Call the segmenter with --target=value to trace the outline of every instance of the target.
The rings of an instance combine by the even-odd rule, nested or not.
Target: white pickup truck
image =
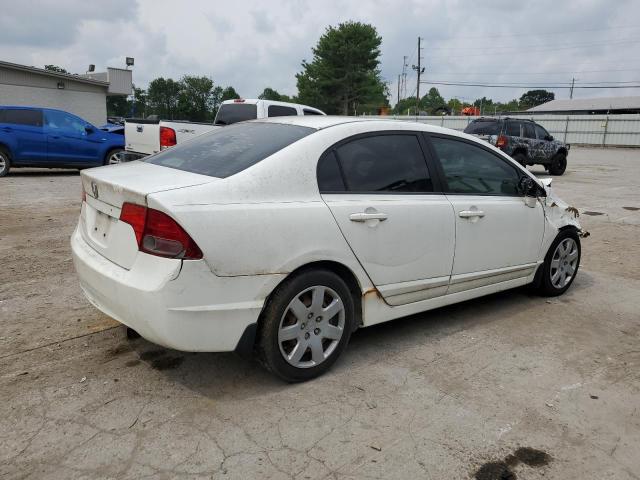
[[[130,118],[125,120],[125,151],[120,155],[121,161],[129,161],[153,154],[199,135],[227,125],[247,120],[280,116],[299,115],[326,115],[322,111],[315,108],[299,104],[275,101],[255,99],[236,99],[222,102],[213,123],[200,123],[184,121]]]

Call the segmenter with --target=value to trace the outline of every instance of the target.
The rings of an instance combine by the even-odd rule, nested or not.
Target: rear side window
[[[183,144],[179,144],[158,154],[149,157],[145,161],[149,163],[219,178],[226,178],[250,167],[280,150],[314,132],[312,128],[290,125],[263,123],[247,123],[217,129],[212,132],[199,136]]]
[[[229,104],[223,104],[219,109],[214,122],[217,125],[229,125],[243,121],[257,119],[257,106],[254,104],[231,103]]]
[[[433,137],[432,143],[439,159],[446,179],[448,193],[491,195],[518,195],[518,184],[520,176],[515,168],[502,159],[478,146],[456,140]]]
[[[270,105],[268,108],[268,117],[287,116],[297,116],[297,111],[295,108],[276,105]]]
[[[308,109],[303,109],[303,114],[306,115],[323,115],[319,112],[314,110]]]
[[[534,127],[532,123],[526,122],[522,124],[523,136],[523,137],[527,138],[536,139],[536,137]]]
[[[506,135],[509,136],[520,137],[521,135],[521,126],[520,122],[515,122],[511,121],[506,123]]]
[[[19,109],[4,109],[0,117],[0,122],[10,124],[40,127],[43,125],[43,116],[41,110]]]
[[[334,152],[332,151],[323,157],[318,166],[317,175],[318,183],[320,191],[325,192],[343,192],[346,190],[340,169]]]
[[[396,134],[363,137],[353,140],[336,148],[335,157],[328,155],[323,158],[318,168],[318,180],[320,190],[325,192],[334,191],[342,185],[349,192],[433,192],[433,186],[419,142],[416,135]],[[336,166],[339,166],[339,171],[342,175],[343,185],[336,177],[337,173]]]
[[[465,128],[464,133],[470,134],[481,135],[496,135],[500,134],[500,129],[501,125],[499,121],[491,120],[477,120],[472,122]]]

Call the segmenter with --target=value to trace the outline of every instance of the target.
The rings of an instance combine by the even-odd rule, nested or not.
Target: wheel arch
[[[519,154],[522,154],[528,157],[528,152],[526,148],[522,146],[519,146],[515,148],[511,155],[512,156]]]
[[[557,154],[564,154],[562,155],[568,156],[568,149],[567,151],[566,147],[560,147],[556,153]]]
[[[362,326],[362,301],[363,297],[361,284],[356,275],[351,269],[342,263],[336,261],[322,260],[307,263],[298,267],[293,270],[274,287],[266,298],[261,312],[258,318],[257,323],[249,325],[245,330],[235,350],[239,354],[244,357],[250,357],[253,353],[256,342],[259,336],[263,320],[264,311],[272,296],[279,286],[293,277],[310,270],[327,270],[333,272],[346,282],[353,299],[356,318],[354,325],[356,329]]]

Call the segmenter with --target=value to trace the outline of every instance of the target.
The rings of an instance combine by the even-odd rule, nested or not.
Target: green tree
[[[228,100],[241,98],[241,97],[232,86],[228,86],[222,91],[221,96],[221,101],[225,101]]]
[[[386,84],[382,81],[379,67],[380,47],[382,40],[372,25],[350,21],[335,27],[328,27],[313,50],[313,58],[312,62],[302,61],[303,70],[296,75],[299,101],[322,109],[327,113],[340,113],[346,115],[358,110],[362,111],[388,105]]]
[[[275,90],[267,86],[263,91],[258,97],[259,99],[268,100],[288,102],[292,101],[291,97],[287,96],[288,95],[281,94]]]
[[[44,66],[44,69],[48,71],[51,71],[59,73],[68,74],[69,72],[65,69],[56,65],[50,64]]]
[[[150,82],[147,92],[147,103],[149,111],[148,114],[155,114],[163,118],[170,119],[174,119],[178,113],[178,106],[181,89],[181,83],[169,78],[159,77]]]
[[[208,121],[212,121],[212,115],[214,104],[213,94],[214,84],[212,80],[205,76],[198,77],[185,75],[180,81],[180,90],[178,100],[178,109],[182,118],[192,121],[203,122]]]
[[[111,95],[106,98],[107,112],[107,116],[119,116],[123,117],[128,116],[130,108],[130,103],[125,95]]]
[[[429,89],[426,95],[423,96],[420,101],[420,108],[430,114],[433,114],[435,110],[442,107],[446,105],[446,103],[444,99],[439,92],[437,88],[433,87]]]
[[[551,92],[544,90],[530,90],[525,93],[520,97],[519,106],[522,110],[530,108],[554,100],[555,94]]]

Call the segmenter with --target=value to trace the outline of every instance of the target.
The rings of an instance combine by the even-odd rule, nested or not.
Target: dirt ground
[[[70,257],[69,238],[79,214],[80,192],[78,172],[16,170],[0,183],[0,479],[45,478],[151,478],[414,479],[518,478],[523,479],[640,479],[640,150],[573,148],[567,173],[553,181],[558,195],[581,210],[581,222],[592,235],[583,241],[583,264],[574,285],[564,296],[552,299],[539,298],[523,288],[358,331],[344,355],[329,374],[305,384],[285,385],[252,362],[230,354],[188,354],[167,350],[140,339],[128,342],[124,328],[89,305],[80,292]]]

